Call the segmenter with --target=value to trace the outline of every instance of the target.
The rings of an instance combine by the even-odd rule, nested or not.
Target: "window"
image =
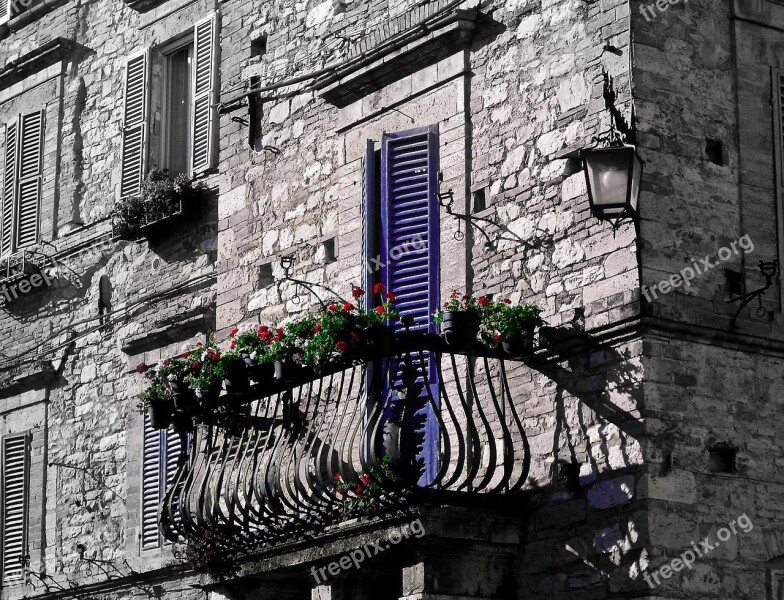
[[[43,110],[20,115],[15,120],[7,124],[4,131],[2,200],[0,224],[0,257],[4,257],[18,250],[34,245],[38,240],[39,209],[41,192],[42,156],[44,117]]]
[[[424,128],[383,135],[379,156],[372,142],[368,142],[365,164],[364,237],[364,266],[380,264],[379,272],[366,274],[365,283],[367,290],[379,281],[397,295],[396,307],[402,316],[413,318],[412,330],[435,331],[431,316],[439,307],[440,265],[438,182],[439,159],[437,126]],[[417,432],[421,439],[424,468],[421,483],[426,484],[436,476],[438,440],[427,390],[421,388],[420,393],[422,410],[426,415],[424,428]],[[427,356],[424,361],[432,400],[438,400],[437,370],[432,367],[434,356]],[[401,370],[393,364],[391,388],[400,387]]]
[[[161,94],[162,115],[160,136],[161,148],[158,166],[169,169],[173,174],[186,173],[191,176],[200,175],[214,166],[216,125],[217,17],[213,15],[196,23],[190,38],[156,51],[155,57],[160,58],[163,75]],[[151,77],[151,52],[147,50],[129,58],[126,66],[125,81],[124,121],[123,125],[120,196],[137,195],[148,167],[149,124]]]
[[[182,446],[181,439],[178,433],[170,429],[164,431],[152,429],[149,418],[146,414],[144,420],[144,437],[142,477],[141,524],[141,550],[147,550],[159,548],[161,544],[161,538],[159,530],[159,508],[168,487],[171,483],[175,475]]]
[[[189,172],[191,127],[192,83],[193,39],[184,46],[164,55],[164,108],[162,146],[162,168],[168,168],[172,175]]]
[[[4,437],[2,444],[2,583],[6,583],[21,580],[24,573],[24,565],[21,559],[27,552],[27,536],[29,488],[30,448],[30,436],[25,434]]]

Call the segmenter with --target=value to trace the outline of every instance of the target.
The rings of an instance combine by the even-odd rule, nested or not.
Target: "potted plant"
[[[341,305],[334,303],[329,304],[324,312],[315,319],[311,333],[306,341],[304,357],[305,363],[312,367],[316,373],[321,373],[327,365],[351,360],[360,354],[363,342],[360,325],[364,315],[350,302],[346,302]]]
[[[186,377],[186,383],[193,389],[198,400],[207,404],[215,402],[220,394],[222,387],[223,370],[220,362],[221,353],[211,342],[201,353],[197,352],[191,353],[189,357],[192,361],[191,366],[192,372]]]
[[[268,332],[270,342],[269,354],[274,362],[274,378],[278,381],[286,381],[298,384],[307,378],[307,373],[304,368],[305,360],[306,343],[314,334],[316,320],[309,315],[299,320],[290,322],[283,327],[279,327]]]
[[[359,516],[378,513],[383,507],[385,502],[390,500],[397,485],[397,479],[393,473],[390,465],[391,457],[384,455],[378,468],[372,467],[368,473],[361,474],[358,478],[347,481],[338,472],[334,476],[333,481],[335,490],[341,497],[340,507],[338,513],[337,521],[342,521]]]
[[[152,384],[138,396],[140,401],[140,408],[142,413],[149,415],[151,427],[155,429],[167,429],[172,422],[173,402],[170,389],[157,372],[149,368],[145,363],[141,363],[136,368],[137,373],[143,374]]]
[[[253,324],[246,324],[234,329],[230,333],[232,347],[243,359],[248,377],[257,384],[271,381],[274,375],[274,361],[269,351],[272,334],[268,326]]]
[[[196,398],[193,389],[188,385],[186,381],[189,376],[195,372],[194,363],[195,362],[191,356],[195,350],[189,350],[185,349],[181,355],[163,360],[157,374],[167,383],[171,390],[175,409],[180,410],[190,410],[196,403]]]
[[[186,214],[198,199],[199,190],[187,176],[181,174],[171,178],[167,169],[162,170],[152,169],[143,180],[139,195],[122,198],[116,206],[112,216],[114,235],[121,238],[132,239],[151,233],[154,228],[162,228],[170,218]]]
[[[400,313],[393,307],[397,296],[390,291],[386,291],[384,283],[376,283],[373,289],[374,294],[379,296],[380,302],[378,306],[368,310],[367,317],[367,338],[371,352],[379,356],[390,356],[393,352],[396,332],[391,320],[400,318]],[[364,294],[363,290],[356,288],[360,292]]]
[[[512,305],[510,298],[506,298],[501,302],[496,303],[487,311],[484,325],[487,332],[492,334],[493,341],[500,344],[505,353],[514,356],[520,356],[530,352],[533,347],[535,328],[545,323],[541,318],[541,309],[533,304]]]
[[[447,343],[457,351],[469,351],[474,347],[482,321],[482,316],[490,304],[490,300],[484,296],[477,298],[470,295],[465,295],[455,289],[451,294],[449,300],[443,304],[443,309],[434,314],[434,322],[441,325],[442,332]]]

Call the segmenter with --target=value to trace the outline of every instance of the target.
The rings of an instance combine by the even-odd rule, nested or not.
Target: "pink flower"
[[[378,283],[374,285],[373,291],[376,295],[382,292],[386,289],[385,285],[382,283]]]
[[[337,350],[341,352],[345,352],[348,348],[348,343],[344,341],[340,341],[336,342],[335,346]]]
[[[238,332],[239,331],[236,327],[232,329],[230,333],[230,337],[234,337]]]
[[[362,289],[357,287],[352,290],[352,296],[356,299],[362,297],[365,293],[366,292]]]
[[[143,361],[142,363],[138,364],[136,368],[136,372],[140,374],[142,374],[146,372],[149,368]]]
[[[394,293],[390,292],[389,292],[385,294],[385,297],[387,300],[394,301],[396,300],[396,296]]]

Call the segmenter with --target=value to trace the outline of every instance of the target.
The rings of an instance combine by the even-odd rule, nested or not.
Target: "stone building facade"
[[[0,255],[5,299],[0,316],[0,399],[3,479],[1,597],[111,598],[579,598],[780,598],[784,590],[783,455],[778,436],[784,341],[779,277],[733,319],[739,304],[726,301],[766,285],[756,263],[781,259],[784,246],[784,148],[782,134],[784,7],[778,0],[691,0],[648,3],[635,0],[240,1],[236,0],[11,0],[0,14],[0,113],[4,171]],[[433,261],[429,283],[443,300],[454,289],[540,304],[546,323],[534,358],[510,369],[511,399],[522,413],[532,464],[523,493],[501,506],[428,505],[414,509],[425,533],[334,577],[315,579],[311,572],[371,542],[399,534],[411,518],[373,519],[261,550],[243,562],[239,576],[220,582],[186,568],[157,533],[157,508],[178,449],[177,437],[147,430],[135,398],[145,384],[134,371],[137,363],[155,364],[214,333],[222,341],[238,323],[276,323],[317,306],[317,300],[292,277],[342,293],[376,282],[377,225],[367,212],[378,205],[388,142],[396,136],[428,135]],[[628,221],[616,229],[591,215],[579,152],[611,124],[603,93],[610,82],[622,118],[636,126],[636,148],[646,162],[641,189],[639,232]],[[120,240],[112,227],[112,209],[154,167],[185,171],[205,189],[197,213],[138,240]],[[43,262],[46,277],[9,280],[9,256]],[[683,286],[684,268],[703,269]]]

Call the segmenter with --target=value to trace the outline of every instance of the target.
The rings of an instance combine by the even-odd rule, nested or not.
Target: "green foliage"
[[[335,489],[343,496],[339,512],[339,520],[344,520],[358,516],[377,513],[383,503],[394,490],[397,480],[390,466],[391,458],[386,454],[382,459],[378,468],[372,467],[369,472],[361,475],[355,480],[346,481],[337,472],[334,476]]]

